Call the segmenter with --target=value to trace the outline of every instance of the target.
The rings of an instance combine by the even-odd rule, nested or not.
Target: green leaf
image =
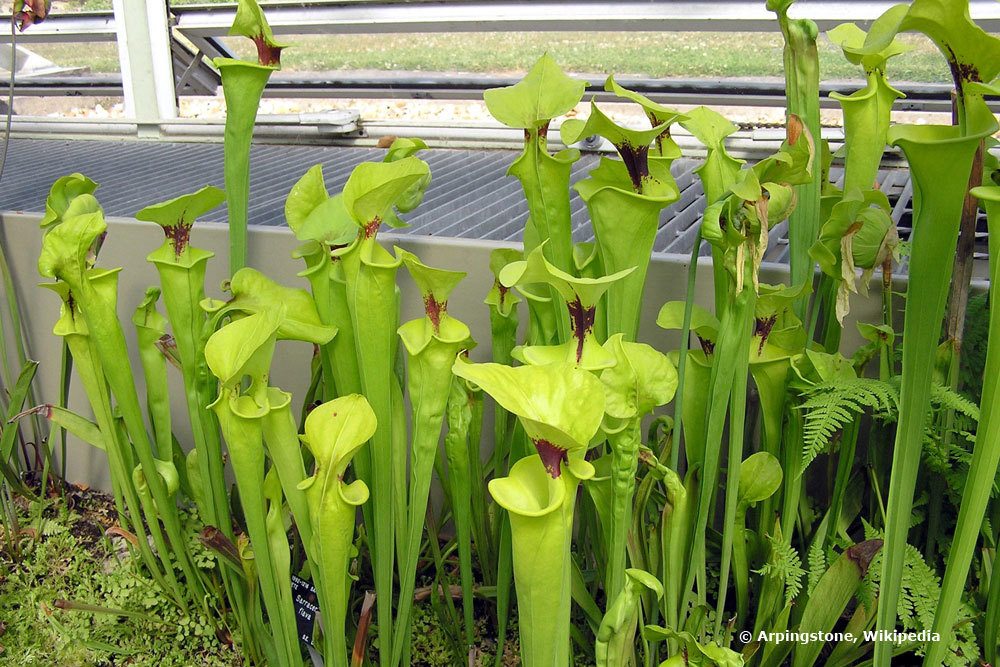
[[[911,47],[894,38],[880,50],[870,53],[865,51],[865,44],[867,37],[867,33],[856,25],[852,23],[846,23],[837,26],[826,33],[829,40],[841,48],[846,59],[852,63],[863,67],[866,72],[876,71],[884,72],[886,63],[889,58],[911,51]]]
[[[428,165],[417,157],[407,157],[397,161],[388,163],[367,162],[357,165],[343,188],[343,204],[348,213],[368,237],[374,235],[381,223],[387,220],[398,201],[415,184],[428,177],[430,173]]]
[[[493,286],[485,299],[484,303],[496,308],[497,312],[506,317],[511,314],[512,309],[521,301],[520,297],[512,290],[501,283],[499,279],[500,272],[506,265],[523,259],[523,252],[510,248],[498,248],[491,251],[490,256],[490,269],[495,278]]]
[[[0,470],[8,475],[11,471],[7,464],[10,460],[19,431],[19,427],[16,421],[20,411],[29,394],[32,382],[38,369],[38,362],[29,359],[23,366],[15,383],[10,389],[7,405],[7,412],[0,437]],[[23,487],[20,481],[14,474],[10,474],[9,482],[15,487]]]
[[[529,517],[541,517],[556,511],[566,500],[565,486],[560,480],[554,480],[543,465],[539,465],[536,457],[530,456],[519,460],[513,465],[508,477],[491,480],[489,484],[490,494],[499,505],[508,511]]]
[[[747,169],[739,172],[737,177],[730,187],[730,191],[741,200],[749,202],[755,202],[761,199],[763,195],[760,178],[755,170],[751,169]]]
[[[692,304],[692,313],[690,325],[690,331],[694,332],[701,338],[714,341],[717,337],[720,324],[718,318],[708,310],[696,304]],[[686,305],[685,301],[671,301],[663,305],[657,317],[656,323],[658,327],[669,330],[682,330]]]
[[[707,107],[702,106],[687,112],[687,117],[680,121],[681,125],[695,136],[706,148],[708,152],[705,160],[696,170],[702,182],[709,204],[719,200],[735,181],[744,161],[733,158],[726,152],[724,143],[726,138],[738,130],[737,126],[717,112]]]
[[[650,145],[668,129],[670,123],[663,123],[647,130],[636,130],[620,126],[612,120],[592,101],[590,115],[586,121],[578,119],[568,119],[560,126],[560,134],[564,144],[573,144],[588,136],[596,134],[603,137],[613,144],[621,157],[631,182],[631,189],[638,193],[662,196],[664,193],[656,190],[656,180],[663,180],[669,183],[672,179],[654,179],[648,157]],[[647,191],[647,185],[651,183],[654,187],[654,191]]]
[[[250,376],[253,380],[267,377],[280,320],[279,315],[272,310],[265,310],[227,324],[211,335],[205,345],[205,357],[209,368],[225,387],[233,387],[241,381],[244,376]]]
[[[337,332],[336,326],[322,324],[314,300],[306,290],[282,286],[253,268],[245,267],[234,274],[229,285],[233,297],[219,308],[220,313],[240,312],[249,314],[267,312],[275,314],[278,322],[277,338],[283,340],[300,340],[317,344],[324,344],[330,341]]]
[[[434,268],[422,263],[416,255],[406,250],[396,246],[395,251],[397,258],[401,259],[421,293],[426,307],[446,310],[450,294],[467,275],[465,272]],[[428,317],[435,318],[429,310]]]
[[[845,608],[853,597],[867,572],[872,560],[882,547],[882,540],[870,540],[851,546],[843,552],[820,579],[805,605],[802,617],[797,630],[801,632],[830,632],[841,617]],[[817,641],[797,645],[792,662],[793,667],[808,667],[815,664],[825,643]]]
[[[730,649],[721,647],[714,642],[701,644],[692,632],[685,631],[679,632],[669,628],[658,626],[648,625],[643,628],[643,634],[646,639],[655,641],[672,640],[676,641],[683,645],[684,651],[663,662],[660,667],[686,667],[690,665],[696,665],[722,667],[741,667],[745,664],[741,655]],[[707,663],[702,659],[708,659]]]
[[[898,32],[917,31],[924,33],[936,44],[951,66],[953,74],[960,80],[955,83],[978,81],[990,81],[1000,74],[1000,39],[987,33],[970,19],[968,0],[916,0],[910,5],[896,5],[888,10],[872,24],[861,53],[872,54],[883,51],[889,47]]]
[[[669,125],[687,118],[685,114],[674,109],[664,106],[653,101],[641,94],[622,87],[614,80],[613,76],[609,76],[605,83],[605,90],[613,93],[619,97],[630,100],[640,105],[652,126],[668,126],[655,138],[656,156],[671,159],[675,159],[681,157],[681,152],[675,141],[671,138]]]
[[[616,360],[616,365],[601,371],[600,378],[606,389],[605,413],[619,419],[641,418],[658,406],[664,405],[672,400],[678,384],[677,372],[667,356],[646,344],[626,341],[620,333],[611,337],[605,344]]]
[[[601,424],[605,405],[604,386],[592,373],[579,369],[568,363],[559,363],[540,366],[522,366],[514,368],[493,363],[473,364],[460,355],[453,366],[454,374],[477,385],[503,407],[518,416],[529,438],[539,447],[549,473],[557,477],[560,461],[566,461],[568,451],[586,449]],[[556,448],[555,460],[545,458],[545,448]]]
[[[789,115],[786,129],[786,138],[775,154],[756,163],[752,168],[757,174],[761,183],[770,182],[788,185],[800,185],[812,182],[817,137],[813,137],[809,130],[797,115]]]
[[[365,398],[361,395],[351,394],[325,403],[312,410],[306,418],[302,440],[313,454],[317,462],[316,476],[328,480],[342,476],[355,453],[374,435],[377,425],[376,416]]]
[[[422,139],[414,138],[399,137],[394,139],[388,148],[386,154],[383,159],[384,162],[392,162],[414,155],[421,150],[425,150],[429,147]]]
[[[414,155],[418,152],[427,148],[427,144],[419,138],[398,138],[393,141],[384,157],[383,162],[394,162]],[[431,175],[429,171],[426,176],[416,182],[396,201],[395,208],[400,212],[405,213],[414,209],[421,203],[425,193],[431,182]],[[391,226],[395,228],[408,226],[397,215],[392,215],[385,221]]]
[[[59,278],[71,282],[75,279],[82,279],[83,273],[88,266],[92,247],[96,240],[108,229],[102,212],[98,211],[90,213],[77,215],[67,219],[52,229],[44,237],[38,263],[39,273],[45,277]]]
[[[598,278],[577,278],[559,269],[543,257],[544,244],[532,250],[524,260],[511,262],[505,265],[498,274],[499,283],[509,287],[542,283],[552,286],[563,298],[568,303],[577,302],[585,308],[594,307],[614,282],[622,279],[632,273],[635,269],[631,268],[620,271],[611,275]]]
[[[97,183],[80,173],[75,173],[58,178],[52,185],[45,203],[45,212],[39,224],[44,230],[59,223],[66,213],[68,208],[75,198],[87,194],[91,194],[99,187]]]
[[[766,452],[757,452],[743,461],[740,470],[738,497],[738,504],[745,506],[750,506],[769,498],[777,492],[781,485],[783,475],[780,464],[776,457]]]
[[[423,264],[417,256],[397,246],[396,255],[406,267],[421,293],[425,312],[425,317],[406,322],[398,329],[398,333],[411,357],[422,353],[435,340],[446,345],[431,354],[452,355],[443,366],[433,362],[428,362],[432,368],[423,367],[418,371],[412,358],[410,371],[411,381],[426,372],[436,377],[461,349],[472,349],[475,345],[468,326],[448,314],[447,307],[451,292],[467,274],[463,272],[434,268]],[[443,378],[446,382],[441,399],[448,394],[447,385],[451,385],[450,374]],[[415,406],[422,399],[430,396],[414,399]],[[422,388],[430,390],[428,385],[422,384]]]
[[[772,285],[760,283],[758,297],[755,307],[755,317],[759,319],[775,316],[789,315],[793,323],[800,323],[790,311],[795,300],[810,292],[811,286],[808,282],[795,287],[782,284]]]
[[[639,618],[642,595],[646,590],[653,592],[659,600],[663,595],[663,586],[656,577],[640,569],[629,568],[625,570],[626,582],[624,587],[607,609],[597,633],[595,650],[597,667],[627,667],[633,659],[635,648],[635,633]]]
[[[137,328],[148,329],[155,340],[167,333],[167,319],[155,308],[161,293],[159,287],[148,287],[143,298],[133,315],[132,322]]]
[[[521,81],[510,87],[491,89],[484,92],[484,101],[491,115],[506,126],[519,129],[536,130],[547,125],[551,119],[563,115],[575,107],[581,101],[587,82],[567,76],[558,65],[548,54],[544,54]]]
[[[611,356],[603,349],[594,333],[597,305],[601,298],[613,285],[633,272],[633,268],[626,269],[611,275],[594,278],[577,278],[559,269],[545,259],[543,253],[547,244],[543,243],[532,251],[525,260],[512,262],[501,269],[498,279],[501,285],[510,287],[516,284],[529,299],[534,293],[529,286],[536,284],[548,284],[562,297],[568,311],[572,334],[564,343],[556,345],[534,345],[515,349],[515,357],[524,362],[539,365],[564,361],[575,363],[588,370],[595,370],[609,366],[614,362]]]
[[[219,188],[212,186],[206,186],[193,193],[189,193],[161,203],[148,206],[136,213],[136,219],[156,223],[162,227],[165,235],[165,246],[168,246],[175,261],[180,259],[182,255],[189,247],[191,229],[196,219],[220,205],[225,199],[225,193]],[[161,253],[167,252],[161,249]]]
[[[613,75],[609,75],[604,86],[605,90],[613,93],[617,96],[630,100],[640,105],[654,126],[676,122],[686,119],[685,113],[657,103],[643,95],[623,87],[615,81]]]
[[[44,405],[42,411],[46,418],[54,424],[91,445],[102,450],[106,450],[106,441],[97,424],[65,408],[52,405]]]
[[[322,165],[318,164],[308,170],[291,189],[285,202],[284,213],[289,227],[298,239],[302,241],[312,240],[331,245],[341,245],[349,243],[357,234],[357,226],[348,213],[340,193],[330,198],[324,182]]]
[[[225,200],[225,195],[222,190],[214,186],[205,186],[195,192],[187,194],[156,204],[148,206],[139,211],[135,216],[138,220],[154,222],[158,224],[166,230],[177,227],[185,227],[190,228],[196,219],[219,206]]]
[[[856,325],[861,336],[865,339],[874,342],[891,343],[895,340],[896,334],[892,327],[884,324],[880,325],[874,325],[862,322],[858,322]]]
[[[569,145],[577,142],[586,137],[593,135],[598,135],[606,139],[616,147],[620,152],[624,149],[631,149],[635,150],[646,148],[668,127],[668,123],[662,123],[650,129],[638,130],[625,127],[618,124],[610,118],[597,106],[596,102],[591,101],[590,114],[586,121],[575,118],[566,120],[560,127],[560,134],[564,144]]]

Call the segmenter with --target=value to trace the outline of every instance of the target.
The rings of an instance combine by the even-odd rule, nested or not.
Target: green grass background
[[[526,71],[541,54],[548,51],[565,69],[574,72],[626,76],[705,78],[751,77],[782,77],[782,40],[776,24],[774,33],[691,32],[628,32],[441,33],[378,35],[288,35],[281,38],[294,46],[283,53],[283,69],[293,72],[344,70],[410,71],[514,74]],[[890,62],[889,77],[893,81],[948,82],[950,78],[944,60],[931,43],[922,37],[904,36],[913,51]],[[62,65],[88,68],[93,72],[113,72],[119,69],[115,44],[90,44],[83,50],[79,44],[34,44],[31,49]],[[846,62],[838,48],[820,36],[821,75],[824,80],[859,79],[860,69]],[[75,11],[110,8],[110,0],[63,0],[52,11]],[[251,57],[253,47],[247,40],[227,38],[227,42],[240,56]],[[195,4],[195,0],[171,0],[174,5]]]

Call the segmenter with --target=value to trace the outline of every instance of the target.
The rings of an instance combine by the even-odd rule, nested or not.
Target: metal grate
[[[4,178],[0,186],[0,209],[36,212],[44,211],[44,194],[53,180],[70,172],[82,172],[102,185],[97,195],[109,216],[132,216],[144,206],[190,192],[206,184],[223,185],[223,153],[222,144],[111,141],[21,140],[12,140]],[[430,165],[434,178],[420,207],[406,217],[411,226],[398,231],[404,234],[501,241],[519,241],[528,211],[518,182],[505,174],[516,153],[508,150],[433,149],[420,154]],[[350,147],[255,145],[252,150],[250,224],[282,227],[284,200],[290,188],[309,167],[322,162],[328,187],[333,192],[342,188],[353,168],[362,161],[380,159],[381,150]],[[664,211],[653,250],[667,254],[689,255],[705,201],[695,170],[700,161],[683,158],[675,162],[672,169],[681,192],[680,199]],[[885,170],[879,174],[879,184],[894,206],[893,216],[904,239],[910,235],[912,186],[905,170]],[[594,240],[585,205],[574,190],[571,201],[573,236],[576,241]],[[784,263],[788,261],[787,223],[772,228],[765,261]],[[573,167],[574,182],[597,164],[598,156],[586,153]],[[976,259],[986,258],[986,220],[980,220],[976,246]],[[227,215],[224,206],[204,216],[206,220],[224,222]],[[843,175],[834,169],[834,179]]]

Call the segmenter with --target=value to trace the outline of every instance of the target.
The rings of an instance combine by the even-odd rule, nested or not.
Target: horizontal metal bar
[[[114,15],[109,10],[100,12],[53,13],[42,22],[33,25],[23,32],[17,34],[17,43],[57,42],[61,43],[72,42],[115,41],[117,37]],[[0,42],[10,42],[10,30],[0,29]],[[10,26],[10,15],[0,16],[0,26]]]
[[[492,2],[488,0],[399,1],[343,0],[336,2],[286,2],[264,6],[269,22],[276,33],[303,34],[426,32],[553,31],[773,31],[778,27],[774,16],[762,2],[746,0],[630,2],[584,0],[536,2]],[[114,41],[116,37],[115,18],[111,11],[56,13],[17,36],[20,42]],[[814,19],[822,31],[844,22],[869,23],[895,3],[858,0],[815,0],[796,3],[794,15]],[[171,7],[177,29],[192,37],[220,37],[227,33],[235,15],[234,5],[192,5]],[[992,0],[970,0],[970,15],[987,32],[1000,32],[1000,5]],[[10,41],[9,33],[0,29],[0,42]],[[0,25],[9,25],[9,15],[0,15]]]
[[[18,77],[15,82],[15,92],[17,96],[52,96],[75,97],[81,96],[118,97],[123,95],[122,77],[119,73],[107,74],[68,76],[44,76]],[[0,77],[0,92],[5,94],[8,89],[9,79]]]
[[[383,74],[328,73],[281,73],[274,75],[265,91],[265,96],[275,98],[331,98],[479,100],[486,89],[515,84],[518,78],[468,74],[444,74],[417,72],[387,72]],[[734,79],[655,79],[621,78],[619,83],[664,104],[708,104],[720,106],[748,106],[779,107],[785,105],[784,86],[780,80],[769,81]],[[122,94],[122,80],[120,74],[20,77],[16,87],[17,95],[102,95],[117,96]],[[951,87],[947,85],[925,84],[897,84],[907,97],[894,103],[897,110],[949,112]],[[829,82],[821,84],[821,105],[834,108],[839,105],[828,96],[833,92],[848,94],[858,88],[860,82]],[[604,102],[621,101],[603,90],[603,80],[598,76],[589,79],[587,95]],[[1000,101],[989,100],[993,109],[1000,112]],[[0,91],[6,90],[6,82],[0,79]]]
[[[526,31],[770,31],[777,29],[776,15],[766,10],[764,2],[732,0],[681,2],[610,2],[606,1],[542,2],[492,2],[485,0],[448,0],[441,2],[296,2],[264,7],[273,32],[287,34],[320,33],[360,33]],[[895,3],[882,1],[842,0],[834,2],[819,0],[796,4],[793,15],[814,19],[822,31],[844,22],[866,23],[875,19]],[[186,6],[172,8],[176,18],[176,28],[187,34],[209,36],[225,34],[234,19],[235,7]],[[971,14],[986,31],[1000,31],[1000,5],[990,0],[971,0]]]
[[[423,99],[462,100],[481,99],[484,90],[515,84],[519,78],[469,74],[442,74],[418,72],[388,72],[384,74],[354,74],[339,72],[321,73],[280,73],[273,76],[265,91],[267,97],[305,98],[322,97],[393,99]],[[779,107],[785,104],[785,84],[779,79],[768,81],[740,79],[662,79],[618,78],[623,86],[644,94],[661,103],[676,104]],[[897,86],[907,96],[895,103],[896,110],[950,112],[952,87],[948,85],[902,83]],[[848,94],[858,89],[860,82],[824,82],[820,89],[822,106],[833,108],[840,106],[828,96],[833,92]],[[599,102],[622,101],[603,91],[603,77],[590,77],[586,96],[596,96]],[[990,101],[994,110],[1000,110],[1000,102]]]

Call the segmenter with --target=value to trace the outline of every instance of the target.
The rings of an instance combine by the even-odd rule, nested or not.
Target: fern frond
[[[824,548],[819,540],[814,540],[810,547],[807,555],[808,567],[807,594],[811,596],[820,579],[825,572],[828,566],[826,554]]]
[[[931,387],[931,402],[935,409],[940,410],[952,410],[969,418],[978,423],[980,416],[980,412],[978,406],[963,395],[944,385],[934,383]]]
[[[877,416],[888,416],[898,411],[898,397],[896,389],[890,383],[870,378],[839,379],[813,387],[799,408],[805,412],[803,431],[803,471],[823,451],[827,448],[837,434],[861,414],[868,411]]]
[[[802,590],[802,581],[807,572],[803,569],[799,553],[791,546],[785,544],[783,540],[767,536],[770,546],[770,554],[766,563],[756,572],[763,575],[781,579],[785,586],[785,601],[788,605],[797,597]]]

